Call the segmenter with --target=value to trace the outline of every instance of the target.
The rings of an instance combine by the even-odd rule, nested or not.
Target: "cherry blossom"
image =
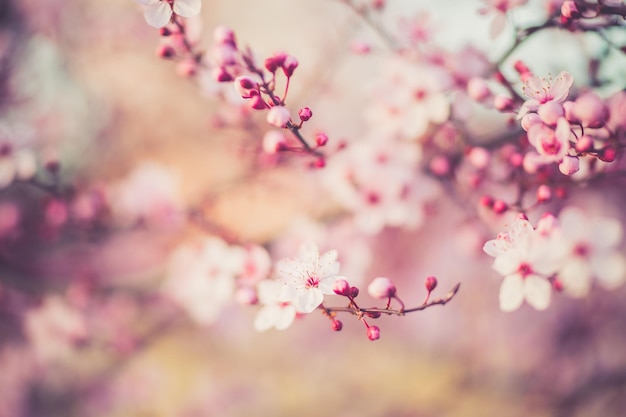
[[[559,217],[562,228],[562,232],[568,243],[568,256],[558,274],[560,280],[566,293],[574,297],[582,297],[587,295],[591,287],[592,278],[596,278],[599,283],[608,289],[614,288],[626,282],[626,258],[619,250],[618,246],[622,239],[623,231],[621,224],[615,219],[593,216],[574,206],[569,206],[562,210]]]
[[[282,290],[283,286],[281,282],[274,280],[262,280],[257,285],[257,291],[259,303],[263,306],[256,315],[254,322],[254,329],[260,332],[274,328],[278,330],[283,330],[289,327],[292,323],[296,316],[296,309],[291,303],[279,300],[280,294]]]
[[[529,77],[524,81],[523,92],[527,99],[519,110],[517,118],[520,119],[529,112],[537,112],[541,106],[551,102],[555,102],[559,104],[563,103],[567,97],[574,80],[570,73],[563,71],[553,80],[552,78],[547,79],[536,76]]]
[[[326,184],[341,205],[354,214],[354,220],[358,229],[368,234],[378,234],[385,226],[415,228],[422,224],[424,217],[424,204],[438,195],[438,189],[430,179],[417,172],[417,164],[421,158],[419,149],[407,143],[401,143],[391,146],[372,138],[364,138],[363,141],[349,145],[345,150],[330,161],[326,177]]]
[[[445,89],[450,85],[451,80],[445,72],[438,68],[425,65],[416,65],[405,58],[392,61],[383,71],[381,82],[373,91],[373,99],[365,112],[365,121],[376,133],[402,139],[415,140],[423,136],[431,123],[438,124],[445,122],[450,117],[450,103],[444,93]]]
[[[144,17],[147,23],[151,26],[158,28],[166,26],[170,21],[173,14],[188,18],[198,15],[201,10],[201,0],[136,0],[146,7],[144,11]]]
[[[564,254],[564,245],[560,243],[558,230],[553,226],[554,216],[548,216],[542,219],[536,231],[524,216],[519,216],[510,224],[508,232],[500,233],[496,239],[486,242],[483,249],[487,254],[495,258],[493,268],[500,274],[505,276],[500,288],[500,307],[502,311],[513,311],[519,308],[525,300],[537,310],[544,310],[548,307],[550,302],[552,285],[547,279],[557,272],[561,265]],[[548,228],[548,222],[553,224]]]
[[[530,127],[528,133],[529,142],[534,146],[539,156],[536,161],[543,164],[562,161],[569,149],[570,126],[565,118],[560,118],[555,130],[543,124],[535,124]]]
[[[214,322],[223,308],[231,302],[234,297],[236,278],[242,271],[244,267],[244,261],[243,252],[237,247],[232,247],[222,240],[216,237],[206,237],[181,246],[170,255],[168,264],[167,277],[162,287],[162,293],[176,303],[196,322],[203,325],[208,325]]]
[[[283,286],[279,300],[293,303],[297,310],[306,313],[310,313],[322,303],[325,294],[334,294],[333,287],[336,280],[344,277],[339,276],[340,263],[336,260],[338,255],[336,250],[329,251],[320,256],[317,245],[312,242],[307,242],[301,245],[297,259],[284,259],[275,264],[278,276]]]

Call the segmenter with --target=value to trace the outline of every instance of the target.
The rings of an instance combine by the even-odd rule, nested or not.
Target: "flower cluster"
[[[581,297],[588,294],[594,277],[605,287],[611,289],[626,282],[626,257],[617,249],[622,237],[622,229],[620,223],[614,220],[600,217],[588,217],[579,208],[568,207],[562,210],[558,219],[549,213],[542,216],[535,229],[524,215],[519,215],[509,226],[507,231],[499,234],[496,239],[486,242],[483,249],[486,253],[494,258],[493,268],[504,277],[500,290],[500,308],[504,311],[512,311],[518,309],[525,301],[538,310],[543,310],[549,307],[552,290],[556,289],[576,297]]]

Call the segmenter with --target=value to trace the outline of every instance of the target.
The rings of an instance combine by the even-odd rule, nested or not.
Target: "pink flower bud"
[[[313,166],[315,168],[319,168],[317,169],[324,168],[326,165],[326,161],[323,157],[319,157],[321,158],[318,158],[314,161]]]
[[[351,287],[350,292],[350,294],[351,298],[355,298],[359,295],[359,291],[358,287]]]
[[[384,299],[389,298],[395,296],[396,292],[396,288],[393,282],[389,278],[383,277],[377,277],[369,284],[368,288],[368,292],[373,298]]]
[[[497,214],[502,214],[508,210],[508,204],[505,202],[501,200],[495,200],[492,207],[493,211]]]
[[[469,161],[475,168],[479,169],[483,169],[487,167],[491,158],[491,154],[487,149],[480,147],[475,147],[470,150],[467,156]]]
[[[265,133],[262,144],[263,149],[265,153],[270,154],[274,154],[286,148],[287,146],[287,141],[285,136],[282,132],[273,130]]]
[[[369,340],[374,341],[379,339],[380,337],[380,329],[376,326],[369,326],[367,329],[367,335]]]
[[[172,31],[168,28],[166,26],[159,28],[159,32],[160,36],[165,37],[167,37],[171,35],[172,33]]]
[[[610,146],[608,146],[604,148],[599,152],[598,156],[602,161],[607,162],[612,162],[616,159],[617,153],[616,149]]]
[[[298,114],[300,119],[304,122],[309,121],[312,116],[312,112],[310,108],[306,107],[300,109]]]
[[[276,53],[272,56],[267,58],[266,59],[264,63],[265,68],[272,73],[274,73],[278,68],[282,66],[285,60],[286,56],[286,54],[279,52],[280,53]]]
[[[212,70],[212,75],[213,79],[219,82],[229,82],[234,80],[234,79],[231,74],[227,72],[225,68],[221,67],[217,67]]]
[[[333,319],[331,322],[331,327],[333,331],[341,331],[343,326],[341,321],[336,319]]]
[[[386,0],[372,0],[371,3],[371,5],[372,9],[377,10],[381,10],[385,7],[386,3]]]
[[[491,208],[493,208],[493,205],[495,201],[493,197],[488,195],[482,195],[479,200],[479,204],[484,207]]]
[[[445,176],[449,174],[451,169],[450,163],[447,157],[439,155],[435,155],[437,156],[433,157],[429,165],[431,171],[435,174],[439,176]]]
[[[467,92],[470,98],[474,100],[479,102],[487,98],[492,94],[485,80],[481,78],[477,77],[472,77],[469,81],[467,85]]]
[[[337,279],[334,284],[333,289],[334,292],[338,295],[349,297],[351,293],[351,289],[350,285],[347,280],[343,279]]]
[[[325,146],[328,141],[328,136],[324,133],[318,133],[315,137],[315,139],[317,146],[321,147]]]
[[[214,41],[216,44],[227,45],[231,46],[231,47],[236,49],[236,39],[233,30],[225,26],[219,26],[214,29],[213,36]]]
[[[156,52],[157,56],[164,59],[168,59],[174,57],[176,54],[174,48],[169,45],[159,45],[157,48]]]
[[[539,106],[537,113],[541,121],[547,125],[552,126],[556,126],[558,119],[564,116],[564,110],[561,104],[553,100],[545,103]]]
[[[282,128],[286,127],[289,122],[291,118],[291,115],[288,109],[283,106],[273,106],[269,111],[266,118],[267,122],[271,125]]]
[[[425,281],[425,286],[426,288],[429,293],[433,291],[436,287],[438,282],[435,276],[428,276]]]
[[[567,101],[562,104],[564,111],[564,113],[565,117],[568,121],[577,123],[579,122],[576,118],[574,114],[573,107],[574,109],[574,102],[572,101]]]
[[[552,197],[552,192],[549,186],[543,184],[538,187],[537,192],[537,201],[541,203],[549,201]]]
[[[576,151],[582,153],[592,151],[594,147],[594,143],[592,138],[588,135],[584,135],[580,137],[576,143],[575,147]]]
[[[585,127],[598,128],[603,127],[609,117],[609,111],[603,100],[594,93],[587,93],[580,96],[574,103],[572,109],[574,117]]]
[[[258,87],[258,83],[251,78],[247,76],[238,76],[234,81],[234,87],[238,94],[243,98],[250,98],[252,94],[250,94],[252,90],[256,90]]]
[[[299,63],[298,62],[296,58],[290,55],[287,55],[284,60],[282,66],[285,76],[290,77],[292,76]]]
[[[519,60],[514,63],[514,68],[522,77],[527,76],[532,74],[530,70],[526,65],[525,63],[520,60]]]
[[[570,0],[566,0],[561,6],[561,15],[566,18],[569,19],[576,19],[580,17],[580,13],[575,1]]]
[[[262,110],[267,109],[267,105],[261,96],[257,94],[255,94],[250,98],[249,105],[252,109],[258,110]],[[255,92],[254,90],[251,92]]]
[[[534,113],[526,113],[528,114],[524,115],[521,121],[521,126],[525,131],[529,131],[530,128],[534,125],[542,122],[538,114]]]
[[[512,110],[513,106],[513,102],[512,98],[509,97],[504,95],[495,95],[493,103],[495,108],[498,110],[503,112]]]
[[[575,173],[579,170],[579,158],[570,156],[565,156],[559,165],[559,171],[565,175],[571,175]]]

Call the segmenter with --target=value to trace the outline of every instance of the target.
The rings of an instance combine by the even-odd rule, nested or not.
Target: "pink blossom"
[[[544,310],[549,306],[551,295],[551,284],[547,279],[560,268],[564,254],[564,245],[560,244],[558,230],[551,229],[551,233],[542,233],[535,231],[529,221],[522,217],[518,217],[509,227],[509,231],[499,234],[496,239],[486,242],[483,249],[487,254],[495,258],[493,268],[504,277],[500,290],[500,308],[504,311],[513,311],[519,308],[524,300],[538,310]]]
[[[612,289],[626,282],[626,258],[618,248],[623,236],[623,226],[615,219],[596,216],[592,216],[578,208],[570,206],[562,210],[559,216],[562,227],[562,231],[567,243],[567,258],[558,273],[565,292],[574,297],[582,297],[587,295],[591,287],[592,279],[596,278],[599,284],[608,289]]]
[[[283,106],[273,106],[269,111],[267,115],[267,122],[271,125],[282,128],[286,127],[289,122],[291,118],[291,115],[288,109]]]
[[[569,73],[562,71],[553,81],[552,78],[547,79],[536,76],[529,77],[524,81],[523,92],[527,99],[523,104],[516,118],[520,119],[529,112],[537,112],[541,105],[553,101],[559,104],[563,103],[569,94],[569,90],[573,83],[573,77]]]
[[[284,285],[279,300],[292,303],[297,310],[304,313],[310,313],[322,303],[325,294],[334,294],[333,288],[336,280],[345,278],[338,275],[340,267],[337,257],[337,251],[333,250],[327,252],[320,256],[317,245],[312,242],[302,244],[297,258],[287,258],[278,262],[276,268],[280,281]]]
[[[569,140],[571,134],[569,124],[565,118],[560,118],[555,130],[543,124],[535,124],[530,127],[528,133],[528,140],[535,148],[540,157],[541,162],[545,164],[553,162],[560,162],[567,154],[570,147]]]
[[[374,298],[380,299],[384,299],[392,297],[396,294],[396,286],[389,278],[385,277],[376,277],[368,286],[368,293]]]

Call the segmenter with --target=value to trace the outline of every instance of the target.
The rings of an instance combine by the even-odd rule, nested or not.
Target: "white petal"
[[[296,303],[295,303],[298,308],[298,310],[304,313],[309,313],[316,309],[323,301],[323,294],[319,289],[315,288],[311,288],[302,290],[298,293],[296,299]]]
[[[447,99],[443,94],[433,94],[429,99],[427,105],[427,109],[430,121],[434,123],[442,123],[449,119],[450,113],[450,104]]]
[[[493,39],[499,35],[504,29],[506,25],[506,15],[503,13],[498,13],[494,18],[490,27],[490,29],[489,34],[491,39]]]
[[[280,307],[277,305],[270,305],[262,308],[257,314],[255,318],[253,324],[256,331],[262,332],[268,330],[274,326],[280,313]]]
[[[199,14],[201,10],[201,0],[175,0],[173,8],[175,13],[183,17],[189,18]]]
[[[594,247],[606,249],[611,248],[617,245],[621,242],[623,235],[623,229],[621,223],[615,219],[605,218],[597,218],[592,221],[591,235],[587,237]]]
[[[551,283],[548,280],[537,275],[530,275],[525,278],[524,283],[524,294],[527,302],[537,310],[543,310],[547,309],[550,303],[552,287]]]
[[[524,288],[522,279],[518,274],[512,275],[506,277],[501,284],[499,298],[501,311],[509,312],[518,309],[521,305],[524,299]]]
[[[275,322],[275,328],[278,330],[283,330],[287,328],[291,325],[294,320],[296,316],[296,311],[294,307],[290,305],[280,307],[280,313],[277,318]]]
[[[160,2],[153,3],[146,7],[144,13],[144,17],[147,23],[151,26],[158,28],[162,27],[168,24],[171,18],[172,14],[172,10],[168,3],[162,1],[158,1]]]
[[[590,260],[593,272],[601,285],[608,289],[612,289],[622,284],[626,281],[626,260],[622,254],[618,252],[612,252],[612,253],[594,256]]]
[[[578,298],[588,295],[591,285],[591,269],[588,263],[581,259],[575,258],[571,258],[566,261],[565,265],[558,274],[558,278],[562,282],[564,291],[567,295]]]

